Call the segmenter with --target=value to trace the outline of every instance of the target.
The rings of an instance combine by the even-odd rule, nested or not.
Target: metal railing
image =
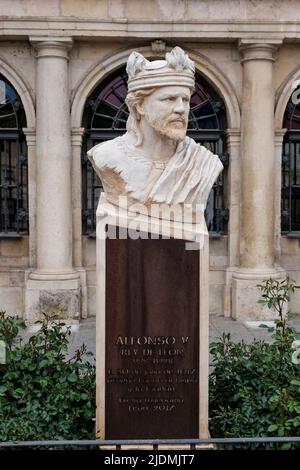
[[[187,439],[158,439],[114,440],[101,440],[97,439],[93,440],[49,440],[27,441],[12,441],[0,442],[0,448],[29,447],[56,447],[73,446],[78,447],[87,446],[96,446],[100,448],[111,447],[115,447],[116,450],[122,450],[122,446],[139,448],[146,446],[152,446],[154,451],[158,449],[163,450],[163,446],[186,446],[193,450],[202,448],[207,449],[210,445],[215,448],[217,444],[224,446],[231,446],[245,444],[261,444],[284,443],[300,443],[300,437],[287,436],[289,437],[250,437],[228,438]]]

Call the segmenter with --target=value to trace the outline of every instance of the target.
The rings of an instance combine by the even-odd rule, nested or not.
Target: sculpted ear
[[[140,100],[137,104],[136,102],[136,111],[137,111],[139,115],[143,116],[145,114],[144,107],[144,100]]]

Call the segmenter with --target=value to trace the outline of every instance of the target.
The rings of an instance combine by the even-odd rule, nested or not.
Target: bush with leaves
[[[20,330],[25,328],[25,324],[21,321],[9,316],[2,311],[0,315],[0,340],[6,344],[6,364],[0,364],[0,441],[17,440],[35,440],[78,439],[93,438],[93,419],[95,415],[95,367],[83,358],[88,354],[84,345],[78,350],[72,358],[67,359],[68,339],[71,333],[70,328],[65,326],[63,322],[56,322],[54,317],[44,314],[38,331],[24,345],[19,336]]]
[[[288,325],[288,320],[291,315],[285,308],[291,294],[298,287],[287,278],[284,282],[270,279],[257,286],[262,292],[262,298],[261,302],[277,311],[279,318],[275,320],[275,326],[268,329],[271,336],[271,342],[254,340],[251,344],[247,344],[243,341],[236,343],[230,340],[230,334],[223,334],[219,342],[212,343],[210,349],[213,359],[214,369],[210,377],[210,432],[214,437],[300,436],[300,366],[295,359],[294,341],[299,337],[295,329]],[[296,444],[286,443],[278,445],[269,445],[270,448],[277,448],[284,449],[297,448]],[[252,448],[262,447],[256,444],[246,446]]]

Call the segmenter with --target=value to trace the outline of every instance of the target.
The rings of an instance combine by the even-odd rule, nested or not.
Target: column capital
[[[82,144],[82,138],[84,134],[85,130],[85,128],[81,127],[73,127],[71,130],[71,135],[72,145],[75,146],[81,146]]]
[[[73,44],[73,39],[69,37],[32,36],[28,39],[35,50],[36,50],[38,58],[43,57],[54,57],[59,58],[68,59],[68,51],[72,48]]]
[[[24,133],[26,137],[26,139],[27,145],[31,145],[32,146],[36,145],[36,129],[34,128],[22,128],[22,130]]]
[[[271,39],[267,40],[253,39],[240,39],[238,45],[241,56],[241,63],[252,60],[256,60],[275,61],[274,54],[283,42],[281,39]]]
[[[229,128],[225,131],[225,135],[227,143],[232,146],[233,145],[239,145],[241,140],[241,130],[237,128]]]
[[[286,134],[287,130],[286,128],[281,128],[283,129],[275,129],[275,146],[281,146],[283,141],[284,135]]]

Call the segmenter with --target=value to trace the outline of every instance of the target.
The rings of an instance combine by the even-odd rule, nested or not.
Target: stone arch
[[[300,68],[298,65],[284,80],[278,88],[276,92],[275,101],[276,102],[275,109],[275,129],[281,129],[282,127],[283,119],[286,108],[287,105],[293,91],[297,86],[297,84],[294,85],[294,82],[300,82]]]
[[[0,72],[11,84],[15,89],[19,96],[23,104],[28,128],[35,128],[36,119],[35,116],[35,112],[34,101],[29,90],[28,84],[27,86],[24,81],[14,69],[4,61],[0,57]]]
[[[219,68],[214,64],[205,56],[191,49],[185,48],[186,51],[194,62],[197,70],[215,89],[223,100],[226,108],[226,112],[228,127],[231,128],[239,129],[241,116],[240,108],[234,87]]]
[[[151,47],[140,47],[138,48],[128,49],[120,51],[115,54],[105,58],[98,64],[91,69],[80,83],[75,89],[72,95],[71,119],[72,127],[81,127],[82,116],[85,103],[89,95],[99,83],[108,75],[118,68],[125,64],[130,53],[135,49],[146,57],[153,57],[160,55],[152,51]],[[234,88],[230,82],[219,69],[204,56],[190,49],[186,49],[191,59],[194,60],[197,71],[207,79],[220,95],[224,101],[226,108],[227,120],[229,128],[240,128],[240,110],[237,97]],[[167,50],[172,49],[168,47]]]

